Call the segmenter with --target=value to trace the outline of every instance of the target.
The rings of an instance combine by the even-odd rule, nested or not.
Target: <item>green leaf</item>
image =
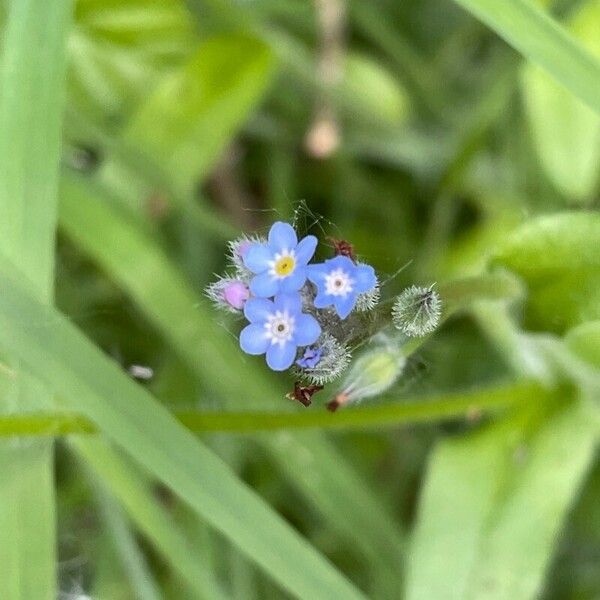
[[[191,193],[207,174],[235,133],[264,94],[274,72],[274,56],[266,45],[254,38],[240,35],[229,35],[209,39],[202,44],[188,63],[181,69],[165,78],[132,119],[124,135],[126,142],[141,148],[170,174],[173,187],[181,194]]]
[[[205,559],[187,539],[177,526],[172,517],[161,505],[154,494],[149,480],[106,443],[99,438],[73,438],[69,440],[70,445],[98,476],[125,508],[130,518],[141,532],[152,542],[163,557],[187,584],[197,597],[209,600],[218,600],[226,597],[217,582],[206,568]]]
[[[561,213],[532,219],[514,231],[497,249],[495,261],[504,265],[522,277],[529,287],[526,318],[527,326],[561,332],[568,328],[589,320],[600,319],[600,256],[597,250],[600,245],[600,215],[593,212]]]
[[[600,113],[600,66],[593,56],[583,48],[558,24],[544,11],[526,0],[505,0],[501,2],[494,0],[454,0],[488,26],[533,63],[539,66],[597,113]]]
[[[582,402],[571,402],[539,423],[517,420],[501,422],[469,436],[441,442],[433,453],[420,503],[409,566],[407,600],[438,598],[450,600],[525,600],[537,598],[563,522],[594,459],[598,429],[591,424]]]
[[[77,0],[74,26],[69,37],[69,65],[68,84],[69,106],[87,115],[94,121],[107,127],[115,127],[114,118],[123,119],[133,112],[146,93],[156,85],[183,60],[188,57],[197,39],[190,16],[180,0],[171,0],[168,4],[161,0]]]
[[[568,199],[578,201],[589,201],[598,181],[600,154],[600,116],[537,66],[527,65],[522,74],[522,90],[537,152],[548,177]],[[569,28],[575,38],[596,57],[600,57],[600,1],[593,0],[583,4],[570,21]]]
[[[363,598],[361,594],[318,553],[253,492],[232,473],[226,465],[184,428],[152,396],[123,373],[118,365],[108,359],[65,318],[52,308],[43,306],[23,287],[23,275],[15,271],[7,261],[0,261],[0,287],[5,291],[0,297],[0,341],[11,340],[14,352],[27,368],[41,378],[64,399],[67,407],[79,411],[97,425],[107,437],[125,450],[151,474],[170,488],[205,520],[219,530],[288,591],[302,598]]]
[[[54,257],[60,132],[66,62],[65,48],[71,13],[71,2],[63,0],[13,0],[5,4],[7,18],[3,32],[3,50],[0,74],[0,239],[0,251],[14,260],[30,283],[37,299],[44,303],[50,303],[53,295]],[[7,600],[32,598],[54,600],[56,596],[56,554],[53,455],[52,440],[18,440],[0,442],[0,597]],[[2,340],[1,348],[13,370],[13,376],[2,381],[0,413],[47,408],[53,399],[47,389],[33,378],[14,375],[20,368],[12,351],[12,341],[9,335]]]
[[[591,321],[582,324],[568,331],[565,340],[567,347],[577,355],[595,366],[600,368],[600,321]]]
[[[393,76],[379,64],[365,54],[353,53],[346,56],[343,89],[344,93],[352,103],[360,117],[367,123],[401,126],[407,117],[408,109],[408,100],[404,91]]]

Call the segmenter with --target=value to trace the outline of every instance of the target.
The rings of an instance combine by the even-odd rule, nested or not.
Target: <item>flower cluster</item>
[[[350,349],[369,339],[392,318],[388,307],[387,320],[378,313],[380,286],[373,267],[358,261],[350,243],[343,240],[333,240],[335,255],[320,262],[313,261],[319,240],[311,234],[299,240],[295,229],[288,223],[276,222],[271,227],[267,238],[256,236],[244,236],[229,243],[230,272],[208,286],[206,293],[218,308],[243,316],[247,322],[239,334],[239,343],[242,350],[249,355],[264,355],[269,368],[275,371],[291,370],[297,380],[292,397],[306,405],[310,404],[312,395],[324,385],[340,376],[350,364]],[[345,382],[344,402],[379,393],[381,385],[363,381],[367,372],[371,378],[385,380],[387,386],[396,379],[387,372],[401,372],[402,360],[397,360],[395,352],[389,351],[391,368],[382,372],[381,359],[365,366],[365,359],[360,359],[351,372],[360,371],[362,379],[356,384]],[[417,318],[396,304],[393,315],[395,326],[410,324],[401,328],[409,335],[417,334],[417,322],[424,329],[419,308]],[[430,296],[425,301],[429,313],[435,313],[437,306],[429,307]],[[404,304],[412,306],[413,297]]]
[[[207,294],[218,306],[232,312],[242,312],[248,323],[240,332],[240,348],[250,355],[266,355],[267,366],[276,371],[282,371],[294,366],[296,373],[319,385],[334,378],[341,373],[348,363],[349,357],[347,350],[330,329],[334,314],[337,320],[346,320],[359,303],[363,311],[376,304],[378,284],[374,270],[371,266],[356,263],[350,256],[339,255],[320,263],[311,263],[318,244],[316,236],[308,235],[299,241],[293,226],[283,222],[277,222],[272,225],[267,239],[256,237],[244,237],[230,243],[230,259],[234,272],[221,278],[207,288]]]

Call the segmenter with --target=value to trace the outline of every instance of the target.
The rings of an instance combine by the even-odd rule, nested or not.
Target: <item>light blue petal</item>
[[[254,296],[261,298],[267,298],[272,297],[279,292],[279,281],[267,272],[265,272],[253,278],[250,283],[250,290]]]
[[[244,258],[244,264],[248,269],[254,273],[261,273],[269,268],[269,262],[273,260],[273,254],[267,246],[262,244],[253,244],[246,252]]]
[[[289,293],[296,292],[303,286],[306,280],[306,267],[299,266],[295,268],[294,272],[284,279],[280,280],[280,288],[281,292],[285,293]]]
[[[298,245],[296,249],[296,259],[299,264],[306,265],[312,258],[315,252],[318,241],[316,237],[311,235],[308,235],[301,240]]]
[[[323,293],[318,293],[314,300],[314,304],[315,308],[321,309],[333,304],[334,300],[334,296],[321,292]]]
[[[363,293],[369,291],[375,287],[377,280],[374,269],[369,265],[362,264],[355,267],[351,277],[355,280],[355,290],[360,293]]]
[[[264,298],[251,298],[246,301],[244,308],[244,314],[247,320],[251,323],[266,321],[269,315],[274,312],[274,307],[273,302]]]
[[[347,273],[351,273],[355,269],[355,265],[351,259],[346,256],[340,255],[328,260],[324,262],[327,266],[329,271],[341,268]]]
[[[293,363],[296,356],[296,346],[292,343],[288,342],[282,346],[278,344],[273,344],[268,347],[266,355],[266,361],[268,366],[275,371],[283,371],[289,368]]]
[[[354,307],[356,300],[356,294],[352,293],[348,293],[346,297],[336,297],[335,302],[335,308],[338,315],[341,319],[345,319],[350,313]]]
[[[241,331],[239,340],[241,349],[247,354],[256,355],[264,354],[267,351],[270,341],[266,334],[264,327],[257,324],[250,324]]]
[[[318,263],[306,266],[306,273],[309,280],[318,285],[324,281],[325,276],[329,273],[330,269],[325,263]]]
[[[296,233],[292,227],[292,226],[287,223],[281,222],[275,222],[271,227],[268,238],[269,245],[273,251],[278,252],[282,250],[290,250],[295,249],[298,243]]]
[[[294,339],[297,346],[307,346],[315,342],[321,334],[321,328],[318,322],[313,316],[306,314],[300,314],[296,319],[294,335]]]
[[[301,312],[302,306],[302,301],[299,293],[293,293],[291,294],[280,294],[275,297],[274,301],[274,305],[276,309],[283,311],[287,310],[290,315],[295,315]]]

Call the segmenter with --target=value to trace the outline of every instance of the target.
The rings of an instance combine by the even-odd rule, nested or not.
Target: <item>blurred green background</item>
[[[0,82],[0,343],[3,358],[0,376],[0,599],[320,599],[600,599],[600,470],[597,459],[600,380],[600,65],[600,1],[382,0],[6,0],[0,4],[3,61]],[[259,359],[242,355],[235,344],[239,323],[213,311],[202,291],[226,265],[226,242],[243,232],[265,232],[274,220],[294,221],[300,232],[347,239],[381,277],[383,298],[392,298],[408,285],[437,283],[445,301],[457,309],[429,339],[403,348],[408,361],[399,383],[382,397],[330,414],[323,407],[337,389],[334,383],[306,409],[284,398],[294,380],[268,373]],[[151,368],[151,376],[132,383],[136,365]]]

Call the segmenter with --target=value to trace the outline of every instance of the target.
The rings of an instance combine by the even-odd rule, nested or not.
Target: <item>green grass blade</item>
[[[160,600],[161,594],[148,566],[147,562],[140,548],[120,506],[105,488],[96,482],[95,489],[96,501],[103,521],[111,535],[111,539],[116,553],[122,562],[125,572],[129,579],[131,587],[135,594],[136,599],[143,600]]]
[[[537,425],[519,420],[503,422],[469,437],[441,442],[432,456],[421,501],[408,572],[407,600],[434,598],[488,600],[531,600],[537,597],[563,521],[594,458],[598,429],[581,403],[571,402]]]
[[[52,440],[1,440],[0,448],[0,597],[7,600],[37,598],[41,600],[55,600],[56,572],[55,524],[53,450]]]
[[[208,600],[220,600],[226,597],[217,582],[206,568],[205,559],[188,541],[166,510],[161,506],[153,492],[149,481],[104,441],[98,438],[83,439],[79,437],[69,439],[70,445],[111,491],[128,512],[129,517],[137,527],[154,545],[164,558],[194,592],[196,597]]]
[[[11,0],[9,4],[8,21],[4,35],[3,58],[0,85],[0,207],[3,217],[0,221],[0,248],[17,264],[33,283],[40,298],[47,302],[52,299],[54,272],[54,247],[57,205],[58,170],[60,156],[60,130],[62,118],[65,66],[65,39],[70,23],[71,2],[62,0]]]
[[[600,113],[600,65],[596,59],[576,42],[572,36],[546,13],[532,2],[524,0],[454,0],[488,26],[528,59],[541,67],[597,113]]]
[[[65,71],[65,40],[70,22],[71,2],[63,0],[13,0],[7,3],[7,19],[3,35],[3,50],[0,77],[0,239],[0,250],[15,261],[34,287],[36,297],[45,303],[51,302],[53,292],[55,232],[61,121]],[[56,557],[53,461],[53,444],[51,440],[15,440],[0,442],[0,597],[7,600],[31,598],[53,600],[56,596]],[[19,374],[19,378],[2,382],[2,412],[48,408],[52,396],[39,382]],[[20,370],[17,362],[12,360],[11,339],[4,339],[2,345],[15,372]]]
[[[65,399],[68,407],[79,411],[97,425],[105,435],[125,450],[155,477],[169,487],[204,519],[219,530],[285,588],[298,597],[310,599],[363,598],[362,594],[353,586],[254,493],[233,474],[226,465],[184,428],[152,396],[126,376],[118,366],[108,359],[65,318],[52,308],[43,306],[26,291],[22,276],[5,260],[0,267],[0,286],[5,292],[0,297],[0,340],[11,339],[14,352],[30,370],[42,378],[58,394]]]

